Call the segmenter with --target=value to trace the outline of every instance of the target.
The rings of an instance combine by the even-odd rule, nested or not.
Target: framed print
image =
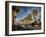
[[[45,4],[44,3],[40,3],[30,2],[22,2],[10,1],[6,1],[5,4],[5,35],[7,36],[11,35],[9,36],[18,35],[24,35],[37,34],[44,34],[45,32]]]

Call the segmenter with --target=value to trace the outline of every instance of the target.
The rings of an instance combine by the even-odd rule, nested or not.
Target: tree
[[[32,15],[30,14],[26,17],[25,18],[25,19],[30,20],[32,20]]]
[[[32,17],[33,21],[36,21],[38,14],[37,16],[38,12],[38,11],[34,9],[32,12],[32,15],[33,19]]]
[[[19,7],[14,6],[13,5],[12,10],[17,12],[18,14],[19,10],[20,12]]]
[[[19,8],[20,7],[12,6],[12,15],[13,25],[14,23],[16,20],[15,20],[18,12],[20,11]]]
[[[37,12],[38,14],[37,10],[33,10],[32,14],[35,16],[36,15],[37,17]]]

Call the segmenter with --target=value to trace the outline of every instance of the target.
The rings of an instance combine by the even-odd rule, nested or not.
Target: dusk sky
[[[39,13],[41,10],[41,8],[39,7],[20,7],[20,10],[17,15],[16,20],[17,21],[21,20],[28,16],[30,14],[31,14],[34,9],[38,11]]]

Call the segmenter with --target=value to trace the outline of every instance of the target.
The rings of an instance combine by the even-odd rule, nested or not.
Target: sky
[[[38,11],[39,13],[41,10],[41,8],[39,7],[20,7],[20,10],[17,15],[16,20],[17,21],[21,20],[28,16],[30,14],[31,14],[34,9]]]

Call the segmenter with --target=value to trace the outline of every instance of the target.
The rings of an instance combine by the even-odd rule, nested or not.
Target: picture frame
[[[6,1],[5,4],[5,35],[8,36],[14,36],[18,35],[16,36],[21,35],[26,35],[39,34],[45,34],[45,3],[41,3],[33,2],[25,2],[11,1]],[[29,16],[30,14],[30,18]],[[27,16],[28,16],[28,17],[27,18]],[[25,17],[26,17],[26,18],[25,19]]]

